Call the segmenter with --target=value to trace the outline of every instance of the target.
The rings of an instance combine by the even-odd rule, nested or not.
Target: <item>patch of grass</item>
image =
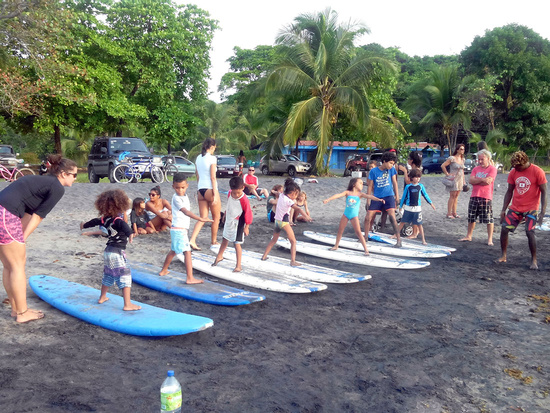
[[[522,371],[518,369],[504,369],[504,372],[513,378],[520,381],[524,384],[530,384],[534,381],[533,380],[532,376],[528,376],[524,377]]]
[[[535,302],[535,308],[529,310],[533,313],[538,314],[550,313],[550,297],[547,295],[542,296],[540,295],[529,295],[528,297],[529,301]],[[546,315],[543,317],[543,321],[548,324],[550,324],[550,315]]]

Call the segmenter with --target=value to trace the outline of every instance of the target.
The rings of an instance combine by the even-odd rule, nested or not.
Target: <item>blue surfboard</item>
[[[29,283],[32,289],[40,298],[56,308],[74,317],[98,326],[125,334],[141,336],[165,336],[180,335],[200,331],[213,326],[213,319],[167,310],[141,303],[136,303],[142,306],[141,310],[135,311],[123,311],[123,297],[107,293],[109,300],[102,304],[98,303],[100,291],[91,287],[57,278],[43,275],[37,275],[29,278]]]
[[[265,296],[206,280],[201,284],[185,284],[186,276],[185,274],[171,270],[169,274],[161,277],[158,274],[162,268],[148,264],[132,262],[130,266],[132,274],[132,280],[142,285],[155,290],[183,297],[189,299],[210,304],[231,306],[244,305],[264,300]]]

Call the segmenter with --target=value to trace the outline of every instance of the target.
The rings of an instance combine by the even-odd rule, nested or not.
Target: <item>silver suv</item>
[[[292,177],[299,173],[308,173],[311,169],[311,164],[302,161],[294,155],[273,155],[269,158],[266,154],[260,161],[260,168],[263,174],[267,175],[271,173],[281,174],[287,173]]]
[[[97,137],[93,144],[87,161],[88,178],[91,183],[98,183],[100,178],[108,177],[111,183],[116,183],[112,173],[115,167],[121,163],[120,156],[122,153],[127,152],[127,157],[132,159],[133,163],[152,161],[156,166],[163,167],[162,161],[160,156],[154,156],[149,150],[144,142],[140,138],[130,137]]]

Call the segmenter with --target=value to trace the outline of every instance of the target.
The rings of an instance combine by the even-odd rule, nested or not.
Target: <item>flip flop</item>
[[[10,305],[9,298],[7,298],[3,300],[2,303],[2,304],[6,305]]]

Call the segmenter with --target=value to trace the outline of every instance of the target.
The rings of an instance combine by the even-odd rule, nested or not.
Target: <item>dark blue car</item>
[[[444,163],[446,159],[441,157],[437,157],[439,158],[426,158],[422,160],[422,174],[437,173],[442,173],[441,165]]]

